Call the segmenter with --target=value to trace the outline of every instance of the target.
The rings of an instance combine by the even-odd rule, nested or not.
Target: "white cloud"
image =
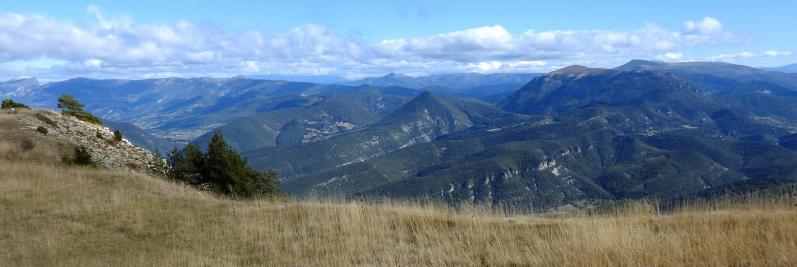
[[[722,31],[722,24],[716,19],[712,17],[706,17],[699,21],[688,21],[684,23],[685,33],[693,33],[708,34],[717,33]]]
[[[788,56],[792,54],[792,52],[790,51],[782,51],[772,50],[768,50],[764,52],[765,55],[770,57],[783,56]]]
[[[260,71],[260,68],[256,61],[247,61],[245,63],[244,61],[244,66],[243,70],[249,73],[256,73]]]
[[[669,60],[679,60],[683,55],[672,51],[702,45],[710,45],[738,41],[734,34],[725,31],[718,20],[709,17],[696,21],[688,21],[680,31],[674,31],[650,24],[635,30],[562,30],[537,31],[532,29],[515,34],[500,25],[487,26],[423,37],[391,39],[368,43],[339,35],[324,26],[311,24],[300,26],[286,32],[272,34],[261,31],[230,32],[210,25],[198,25],[185,21],[163,24],[142,24],[128,17],[107,17],[97,6],[88,6],[87,11],[96,21],[84,25],[34,14],[0,13],[0,80],[22,76],[36,76],[46,79],[61,79],[77,76],[134,78],[165,74],[185,76],[209,75],[230,76],[246,73],[305,75],[338,75],[356,77],[394,72],[413,74],[468,71],[487,72],[512,71],[546,71],[565,64],[607,65],[620,63],[631,58],[650,58],[659,55]],[[41,58],[52,59],[56,63],[46,67],[20,64]],[[781,51],[766,51],[767,55],[782,55]]]
[[[469,63],[465,68],[466,71],[473,72],[504,72],[502,71],[511,72],[509,71],[518,72],[539,72],[542,68],[547,66],[549,64],[544,61],[526,61],[523,60],[519,61],[485,61],[474,63]]]
[[[657,56],[656,59],[664,61],[679,61],[683,60],[683,54],[679,52],[668,52]]]
[[[442,34],[428,37],[386,40],[382,41],[375,46],[376,50],[382,55],[388,57],[400,57],[405,58],[418,57],[452,59],[466,61],[472,60],[475,57],[479,57],[502,54],[513,49],[515,40],[511,33],[498,24],[494,26],[488,26]]]
[[[94,58],[90,59],[88,59],[83,62],[83,65],[88,66],[86,67],[100,68],[102,64],[102,61],[98,59]]]

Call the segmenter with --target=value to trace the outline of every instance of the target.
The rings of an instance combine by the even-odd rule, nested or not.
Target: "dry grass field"
[[[141,174],[111,170],[74,168],[38,163],[0,161],[0,266],[70,266],[257,265],[284,266],[349,265],[435,265],[464,266],[477,265],[608,266],[760,266],[797,266],[797,210],[793,194],[777,198],[694,205],[680,211],[662,214],[650,205],[636,204],[604,215],[573,215],[539,216],[506,215],[486,209],[454,210],[441,206],[423,207],[413,204],[391,203],[372,204],[305,202],[238,201],[211,195],[171,182]]]

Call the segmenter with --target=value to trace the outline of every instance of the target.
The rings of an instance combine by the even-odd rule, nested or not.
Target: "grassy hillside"
[[[391,203],[375,204],[303,202],[236,201],[202,193],[187,187],[137,173],[100,169],[70,168],[40,163],[0,161],[0,239],[0,266],[101,265],[269,265],[273,266],[312,265],[502,265],[592,266],[609,265],[647,266],[702,265],[797,265],[797,212],[794,195],[777,199],[695,206],[666,214],[657,213],[648,205],[636,204],[622,210],[598,215],[512,216],[476,208],[456,211],[446,208]]]

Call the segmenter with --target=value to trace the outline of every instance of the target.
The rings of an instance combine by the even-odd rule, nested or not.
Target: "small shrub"
[[[73,111],[65,110],[67,111],[62,111],[63,114],[72,116],[82,121],[83,121],[97,125],[103,125],[103,124],[99,118],[86,111]]]
[[[97,129],[95,135],[95,137],[99,139],[104,140],[103,136],[100,132],[99,129]]]
[[[37,113],[33,116],[37,119],[53,127],[57,127],[57,123],[48,117],[40,113]]]
[[[114,134],[114,140],[117,142],[121,142],[123,139],[122,133],[119,130],[115,130],[113,134]]]
[[[48,135],[48,129],[42,126],[38,126],[36,130],[41,133],[46,135],[47,133]]]
[[[26,138],[22,140],[20,146],[23,150],[24,151],[29,151],[35,148],[35,143],[29,139]]]
[[[135,163],[129,162],[125,164],[126,167],[133,170],[138,170],[142,167],[141,166]]]
[[[82,145],[74,148],[72,156],[66,156],[61,159],[68,164],[86,166],[96,166],[92,159],[91,155],[86,147]]]

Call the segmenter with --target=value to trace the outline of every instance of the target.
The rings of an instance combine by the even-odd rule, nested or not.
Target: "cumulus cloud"
[[[708,34],[720,32],[722,31],[722,24],[716,19],[712,17],[706,17],[699,21],[688,21],[684,23],[685,33],[693,33]]]
[[[683,59],[683,54],[679,52],[669,52],[656,56],[656,59],[663,61],[682,61]]]
[[[466,62],[489,59],[494,60],[524,60],[576,58],[586,56],[625,56],[648,55],[669,50],[693,47],[701,44],[730,43],[742,41],[735,35],[723,30],[720,22],[713,18],[707,17],[700,21],[686,21],[683,31],[670,31],[656,25],[650,24],[640,29],[628,31],[596,30],[565,30],[537,31],[530,29],[523,33],[514,35],[499,25],[482,27],[421,38],[408,38],[382,41],[374,46],[383,56],[413,57],[443,59]]]
[[[703,45],[738,42],[739,38],[724,30],[719,20],[710,17],[684,23],[681,30],[669,30],[651,23],[635,30],[559,30],[539,31],[532,29],[514,34],[499,24],[428,36],[383,40],[370,43],[342,36],[321,25],[308,24],[280,33],[257,31],[231,32],[209,25],[199,25],[186,21],[161,24],[138,23],[128,17],[107,17],[97,6],[88,6],[87,13],[96,19],[88,25],[34,14],[0,13],[0,78],[14,78],[20,76],[36,76],[47,79],[62,79],[76,76],[136,78],[168,75],[185,76],[232,76],[240,74],[335,75],[353,78],[390,72],[421,74],[453,72],[546,71],[566,63],[604,65],[608,62],[617,63],[635,57],[654,57],[660,55],[669,60],[679,60],[683,55],[671,51]],[[46,67],[32,63],[48,58],[58,63]],[[785,52],[768,51],[762,54],[774,56]]]
[[[782,56],[788,56],[792,54],[792,52],[790,51],[782,51],[772,50],[768,50],[764,52],[764,55],[771,57]]]

